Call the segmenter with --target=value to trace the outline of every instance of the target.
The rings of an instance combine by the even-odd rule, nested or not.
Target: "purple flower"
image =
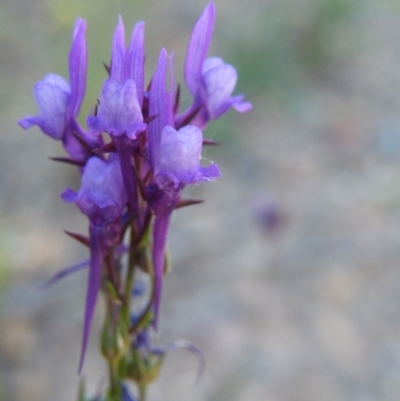
[[[38,125],[43,132],[54,139],[61,140],[63,137],[66,127],[65,121],[67,106],[71,96],[70,86],[64,78],[55,74],[49,74],[41,81],[35,84],[34,89],[34,96],[40,110],[40,114],[37,116],[28,116],[20,120],[19,124],[22,128],[27,129],[34,125]]]
[[[82,177],[82,182],[80,190],[76,192],[68,188],[61,195],[66,202],[75,202],[82,212],[87,215],[90,221],[90,263],[85,312],[81,355],[79,372],[82,368],[98,293],[101,280],[102,260],[110,247],[116,244],[120,229],[117,219],[121,214],[127,202],[127,198],[123,182],[119,160],[117,155],[113,154],[108,160],[104,161],[97,157],[90,158],[85,167]]]
[[[113,154],[106,162],[97,157],[91,157],[86,164],[82,177],[82,182],[80,190],[76,192],[69,188],[64,191],[61,196],[67,202],[75,202],[82,212],[87,215],[92,223],[99,226],[111,223],[118,218],[126,204],[127,200],[120,167],[120,163],[117,155]]]
[[[178,131],[168,125],[162,131],[159,154],[159,158],[155,167],[154,175],[159,188],[166,192],[182,189],[186,185],[190,185],[204,181],[212,181],[219,177],[220,173],[217,165],[215,164],[205,168],[200,166],[201,153],[203,137],[201,130],[195,126],[188,125],[182,128]]]
[[[44,133],[57,140],[62,140],[67,151],[74,159],[81,159],[83,154],[87,154],[73,135],[73,133],[80,136],[84,141],[88,142],[89,146],[95,147],[99,144],[88,138],[81,128],[76,120],[78,114],[84,97],[86,86],[87,54],[87,47],[85,35],[86,31],[86,21],[79,17],[75,24],[72,40],[72,44],[69,56],[69,66],[70,84],[61,76],[54,74],[50,74],[36,84],[34,88],[34,96],[39,108],[39,114],[36,116],[28,116],[20,120],[19,124],[22,128],[27,129],[36,124]]]
[[[92,134],[96,136],[105,131],[113,136],[119,136],[125,134],[131,139],[136,139],[138,135],[146,129],[146,125],[143,121],[143,117],[141,107],[143,102],[144,84],[144,23],[138,23],[133,30],[131,42],[127,52],[124,42],[124,26],[121,16],[114,34],[112,53],[112,58],[110,74],[110,78],[105,81],[101,94],[97,115],[88,117],[87,122]]]
[[[148,146],[150,162],[158,188],[153,194],[153,198],[150,202],[156,215],[153,230],[154,297],[155,327],[157,327],[160,301],[161,296],[165,248],[170,217],[184,187],[202,181],[210,181],[219,177],[220,173],[217,165],[212,165],[206,168],[200,167],[200,162],[203,136],[201,130],[194,126],[186,126],[177,131],[173,128],[174,84],[172,62],[172,57],[170,58],[169,77],[169,92],[166,86],[167,62],[167,52],[162,48],[152,81],[149,98],[149,115],[156,117],[148,126]]]
[[[216,119],[226,112],[232,107],[239,112],[244,112],[249,111],[252,107],[251,103],[243,101],[244,95],[231,96],[235,87],[237,78],[236,70],[230,65],[224,63],[222,59],[218,58],[212,58],[206,59],[207,54],[210,44],[214,26],[215,14],[215,7],[213,3],[209,3],[198,20],[194,28],[190,39],[185,62],[185,80],[189,90],[194,98],[194,102],[189,110],[177,119],[178,124],[194,111],[200,107],[202,107],[197,117],[193,122],[201,128],[205,126],[210,119]]]

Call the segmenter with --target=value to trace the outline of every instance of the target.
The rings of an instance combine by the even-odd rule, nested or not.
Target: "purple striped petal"
[[[117,136],[125,134],[132,139],[136,139],[139,134],[145,130],[146,125],[143,121],[142,111],[137,96],[135,83],[131,78],[123,83],[113,79],[107,79],[104,83],[100,99],[100,103],[98,109],[97,116],[88,116],[87,121],[88,125],[91,129],[90,133],[93,135],[98,135],[103,131],[107,131],[110,135]]]
[[[153,170],[157,162],[159,154],[159,149],[162,131],[166,125],[172,125],[172,108],[173,106],[170,101],[171,98],[168,93],[166,87],[167,52],[163,48],[160,53],[156,70],[152,79],[149,101],[149,115],[157,117],[148,125],[148,141],[150,161]]]
[[[214,27],[215,15],[215,7],[213,3],[209,3],[204,10],[196,24],[192,32],[188,47],[185,63],[185,81],[191,94],[197,96],[201,83],[201,79],[203,64],[207,54],[210,44]]]
[[[86,22],[83,18],[78,18],[75,24],[71,50],[69,54],[69,71],[71,90],[71,97],[68,109],[69,111],[67,117],[67,121],[73,116],[77,116],[79,112],[85,94],[86,88],[87,60],[88,57],[87,52],[87,46],[85,34],[86,34]]]
[[[144,26],[145,26],[144,22],[140,22],[135,25],[132,34],[131,41],[126,54],[125,67],[126,67],[125,74],[126,79],[133,79],[136,84],[136,88],[137,96],[140,106],[144,105],[143,104],[144,88]]]
[[[177,132],[173,127],[166,126],[162,132],[159,155],[155,168],[154,175],[159,188],[164,191],[170,193],[179,189],[182,189],[185,185],[189,185],[203,181],[212,181],[219,177],[220,173],[217,165],[213,164],[208,167],[201,167],[200,162],[203,139],[202,131],[198,127],[191,125],[180,128]]]
[[[120,163],[117,155],[113,153],[106,162],[97,157],[91,157],[86,164],[82,177],[81,189],[77,192],[67,188],[61,195],[63,200],[70,203],[75,202],[82,212],[87,215],[92,222],[107,223],[111,223],[119,216],[126,204],[127,199],[121,171]]]
[[[38,125],[41,130],[46,134],[55,139],[60,140],[63,136],[66,127],[65,118],[67,106],[70,98],[70,87],[67,81],[61,76],[54,74],[49,74],[41,81],[37,82],[34,88],[34,96],[40,111],[38,116],[28,116],[22,119],[18,123],[22,128],[27,129],[34,125]]]
[[[126,52],[125,43],[125,30],[122,18],[123,17],[119,16],[118,24],[114,34],[113,40],[112,51],[111,66],[110,77],[114,80],[120,82],[124,82],[125,72],[125,56]]]

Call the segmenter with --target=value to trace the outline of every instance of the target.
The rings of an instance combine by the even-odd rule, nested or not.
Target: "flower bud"
[[[129,346],[129,332],[126,323],[122,318],[122,314],[119,314],[120,306],[116,306],[107,313],[101,335],[101,352],[105,359],[115,362],[119,360],[126,352]]]
[[[161,368],[165,358],[165,353],[161,351],[156,350],[154,351],[142,352],[132,349],[130,360],[126,364],[126,369],[125,371],[126,377],[132,380],[139,385],[147,385],[157,379],[159,375]]]

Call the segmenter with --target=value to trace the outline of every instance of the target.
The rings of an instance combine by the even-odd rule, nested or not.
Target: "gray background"
[[[173,258],[173,271],[166,281],[161,314],[160,344],[181,338],[195,342],[207,355],[207,371],[195,386],[196,359],[180,350],[168,356],[159,381],[150,388],[149,400],[222,401],[397,401],[400,390],[400,179],[400,7],[398,1],[346,0],[216,0],[217,21],[210,55],[219,55],[237,67],[239,78],[236,93],[244,92],[254,105],[253,112],[243,115],[232,113],[209,126],[204,135],[223,142],[224,146],[205,150],[204,156],[219,163],[224,176],[216,182],[189,189],[188,195],[206,199],[204,204],[175,213],[168,244]],[[78,176],[73,168],[51,162],[46,157],[63,155],[61,146],[35,129],[25,132],[15,124],[19,118],[36,112],[31,87],[49,71],[67,76],[67,59],[72,27],[77,14],[88,20],[89,64],[88,92],[82,111],[82,121],[94,103],[106,74],[100,64],[109,60],[110,43],[119,13],[123,15],[128,32],[136,20],[146,20],[147,79],[151,76],[161,45],[175,52],[176,80],[182,83],[182,64],[191,29],[206,3],[202,1],[0,0],[0,224],[0,399],[8,401],[68,401],[75,400],[86,278],[82,271],[44,292],[37,287],[61,268],[86,258],[86,250],[62,234],[64,229],[86,233],[86,220],[75,208],[60,201],[59,194],[66,186],[78,187]],[[102,306],[100,301],[84,371],[91,392],[103,384],[106,377],[105,366],[97,351]],[[279,226],[269,231],[256,210],[278,208]]]

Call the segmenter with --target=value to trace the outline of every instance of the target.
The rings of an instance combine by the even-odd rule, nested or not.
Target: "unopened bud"
[[[104,357],[110,361],[118,361],[125,353],[129,346],[129,332],[126,323],[125,323],[121,313],[118,312],[122,309],[118,306],[117,306],[107,313],[101,335],[101,350]]]

